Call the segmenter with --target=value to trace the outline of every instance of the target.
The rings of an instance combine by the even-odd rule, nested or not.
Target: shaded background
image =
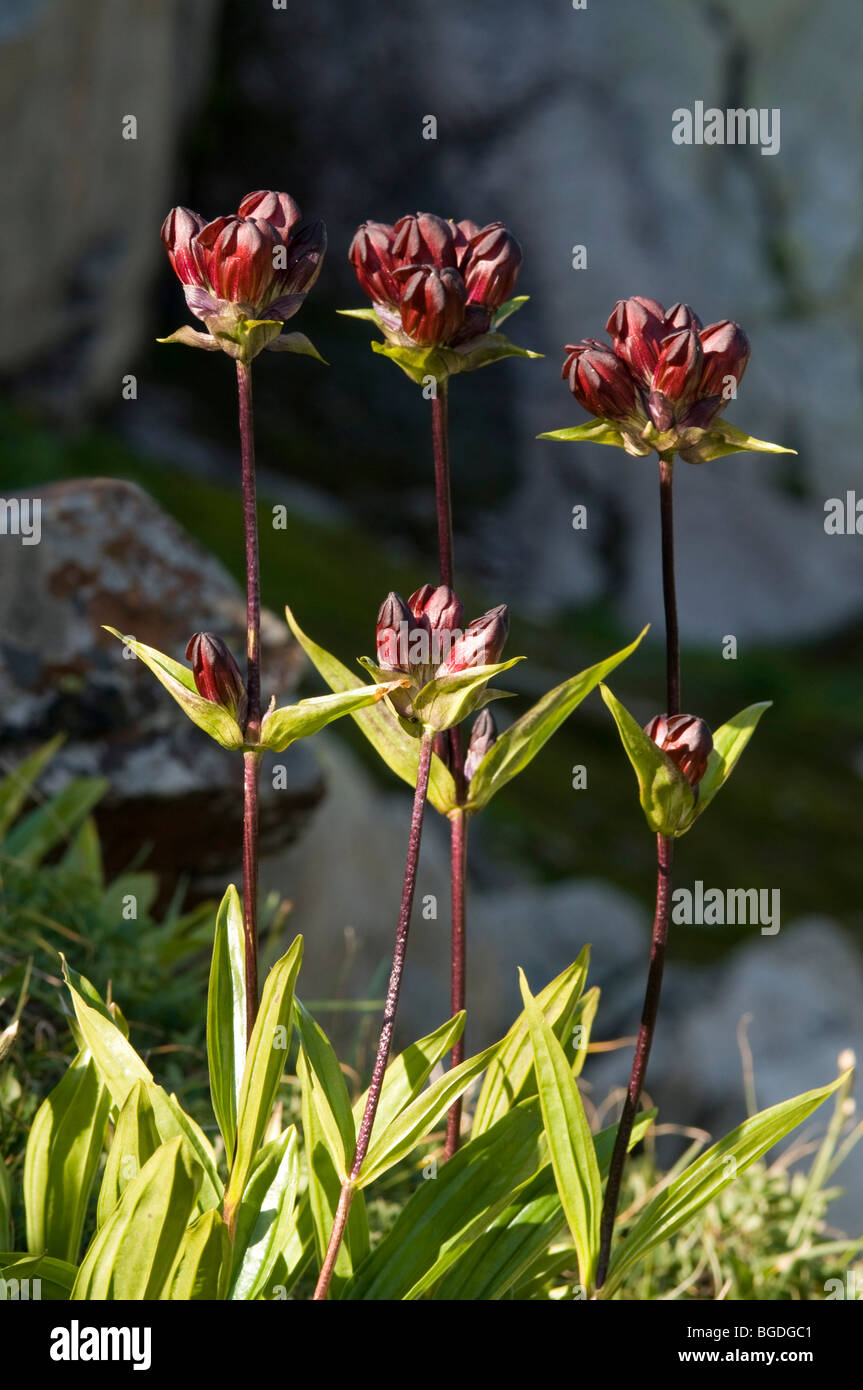
[[[799,450],[795,457],[744,455],[678,471],[678,563],[686,706],[716,726],[753,699],[775,701],[735,778],[678,853],[677,884],[782,889],[782,932],[770,938],[748,928],[678,927],[650,1083],[671,1117],[723,1124],[744,1110],[737,1024],[748,1013],[759,1104],[829,1079],[840,1046],[863,1047],[860,874],[863,539],[824,535],[824,502],[857,486],[863,405],[860,214],[863,27],[855,0],[652,1],[502,3],[404,0],[395,11],[321,0],[312,8],[168,0],[7,0],[0,18],[0,102],[4,149],[0,488],[44,499],[42,545],[0,536],[0,753],[5,767],[57,727],[70,736],[50,776],[97,770],[111,781],[99,818],[109,868],[141,862],[161,873],[166,895],[183,872],[191,895],[220,890],[234,866],[233,773],[98,632],[106,620],[179,656],[190,631],[215,624],[235,639],[242,562],[232,364],[154,341],[188,318],[157,234],[168,207],[181,202],[214,217],[255,187],[286,188],[330,229],[329,258],[298,322],[332,365],[263,354],[255,366],[261,503],[288,507],[287,529],[262,528],[264,598],[276,614],[289,599],[307,630],[346,660],[371,647],[375,612],[389,587],[410,591],[435,573],[428,408],[407,378],[368,350],[368,328],[333,312],[362,302],[345,254],[356,224],[419,209],[511,225],[525,250],[519,291],[531,295],[510,336],[547,358],[509,362],[456,381],[451,389],[458,571],[472,611],[506,600],[512,608],[511,652],[530,656],[509,682],[528,698],[620,645],[649,620],[654,634],[612,681],[617,694],[645,721],[664,701],[655,465],[606,449],[536,443],[535,434],[583,418],[559,379],[563,343],[600,334],[615,299],[635,293],[691,302],[704,321],[736,317],[753,339],[753,356],[731,422]],[[512,1015],[517,962],[537,987],[591,939],[604,999],[598,1035],[632,1032],[639,1004],[652,901],[653,854],[627,765],[595,695],[473,830],[473,1043],[493,1035]],[[288,788],[267,797],[265,884],[308,937],[307,993],[375,995],[383,978],[404,850],[407,801],[345,724],[287,756]],[[438,921],[416,921],[404,1030],[438,1022],[446,1009],[446,851],[441,825],[429,823],[421,891],[439,895]],[[782,151],[673,145],[672,110],[693,104],[780,108]],[[271,684],[317,691],[274,617],[269,633]],[[626,1068],[614,1054],[587,1073],[599,1098]],[[82,485],[93,476],[139,485],[158,506],[127,486]],[[587,532],[571,530],[574,504],[588,505]],[[571,790],[573,765],[588,767],[588,790]],[[584,244],[589,268],[572,269],[572,247]],[[726,635],[737,637],[737,661],[721,658]],[[421,138],[428,114],[437,117],[437,141]]]

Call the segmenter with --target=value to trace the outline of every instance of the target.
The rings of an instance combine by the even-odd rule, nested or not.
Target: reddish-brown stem
[[[466,888],[467,814],[460,809],[451,815],[451,890],[452,894],[451,919],[451,989],[450,1012],[453,1016],[465,1008],[466,988]],[[460,1096],[448,1111],[445,1151],[445,1159],[452,1157],[459,1147],[462,1105]],[[464,1059],[464,1034],[452,1047],[451,1066],[458,1066]]]
[[[454,572],[448,416],[448,382],[444,380],[438,383],[436,393],[432,398],[432,433],[435,471],[435,485],[439,559],[441,583],[449,587],[454,588]]]
[[[246,564],[247,692],[246,740],[252,744],[258,741],[261,725],[260,641],[260,577],[256,498],[252,389],[250,365],[237,361],[237,371],[242,468],[242,490]],[[245,954],[247,1039],[251,1038],[258,1007],[257,950],[258,805],[259,753],[247,752],[244,756],[243,849],[243,907]]]
[[[332,1231],[314,1295],[314,1301],[320,1301],[326,1298],[347,1223],[356,1183],[369,1146],[391,1046],[404,967],[415,887],[432,752],[432,734],[424,733],[421,742],[400,910],[393,959],[377,1053],[365,1108],[359,1129],[351,1171],[343,1184]]]
[[[607,1274],[621,1182],[633,1126],[642,1090],[653,1038],[660,997],[669,922],[674,838],[658,834],[656,904],[650,962],[641,1023],[626,1097],[617,1132],[603,1204],[597,1286],[601,1287]],[[680,713],[680,658],[674,562],[673,483],[673,454],[659,457],[662,570],[666,636],[667,714]]]
[[[681,691],[679,638],[674,563],[673,474],[673,458],[667,455],[659,460],[662,566],[666,641],[667,714],[672,715],[680,713]]]
[[[454,566],[448,409],[448,381],[437,383],[437,393],[432,398],[432,431],[440,580],[442,584],[454,589]],[[456,1013],[465,1007],[466,947],[466,816],[461,811],[451,817],[451,1013]],[[457,727],[449,731],[450,767],[455,784],[457,802],[462,805],[466,798],[460,733]],[[444,1159],[450,1158],[458,1149],[462,1108],[460,1097],[448,1112]],[[452,1049],[451,1066],[457,1066],[464,1058],[464,1033]]]
[[[622,1176],[634,1122],[637,1113],[652,1043],[660,997],[671,905],[671,881],[674,841],[673,837],[658,835],[657,840],[657,880],[655,913],[649,970],[642,1015],[628,1089],[617,1132],[605,1194],[601,1223],[600,1250],[597,1273],[597,1288],[601,1287],[606,1277]]]

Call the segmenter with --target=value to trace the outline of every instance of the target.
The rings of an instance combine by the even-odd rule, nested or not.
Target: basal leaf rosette
[[[704,721],[688,714],[656,716],[644,730],[607,687],[601,683],[601,694],[614,719],[624,749],[636,773],[640,803],[650,831],[665,836],[679,837],[689,831],[728,780],[762,716],[772,702],[761,702],[748,706],[711,734]]]

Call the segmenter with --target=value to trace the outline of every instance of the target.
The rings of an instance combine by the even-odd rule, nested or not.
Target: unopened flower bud
[[[503,650],[509,630],[509,618],[507,605],[500,605],[470,623],[461,637],[453,644],[448,656],[441,665],[438,674],[456,674],[472,667],[488,665],[497,663]]]
[[[666,338],[662,344],[652,380],[652,390],[661,394],[672,410],[684,407],[695,399],[701,379],[703,356],[700,342],[696,331],[692,328],[685,328]],[[669,428],[658,424],[658,428]]]
[[[665,312],[664,321],[667,336],[682,329],[692,328],[699,332],[702,327],[701,320],[690,306],[679,301]]]
[[[288,235],[301,220],[301,210],[292,197],[286,193],[267,190],[259,190],[245,196],[238,207],[239,218],[253,218],[265,220],[280,232],[286,241]]]
[[[388,224],[370,221],[359,227],[350,246],[349,258],[362,288],[372,301],[392,307],[398,305],[399,289],[393,277],[394,261],[392,248],[394,229]]]
[[[192,239],[205,225],[205,219],[198,214],[184,207],[174,207],[164,221],[161,231],[161,236],[173,269],[183,285],[198,285],[200,281],[200,269],[195,257]]]
[[[566,346],[567,356],[562,373],[577,401],[591,414],[614,419],[622,419],[636,412],[640,403],[638,388],[628,367],[609,347],[594,340],[587,340],[581,344]]]
[[[425,618],[428,622],[432,632],[461,631],[464,616],[462,603],[452,589],[445,585],[434,586],[427,583],[412,594],[407,601],[409,608],[416,618]]]
[[[750,356],[750,345],[746,334],[736,323],[726,320],[709,326],[700,333],[700,340],[703,356],[703,365],[700,384],[700,395],[705,396],[716,396],[728,400],[728,378],[732,378],[735,392],[743,376]]]
[[[656,715],[645,727],[644,731],[675,764],[692,787],[696,788],[707,770],[708,760],[713,747],[712,735],[706,723],[699,718],[688,714],[668,715]]]
[[[495,742],[497,737],[496,725],[490,709],[486,707],[479,714],[474,722],[464,764],[464,773],[465,779],[468,784],[482,761]]]
[[[387,670],[408,672],[410,668],[410,640],[412,630],[420,625],[399,593],[391,592],[384,601],[379,611],[376,627],[376,641],[378,665]]]
[[[649,385],[659,355],[660,343],[669,331],[665,323],[665,312],[661,304],[647,297],[637,296],[618,301],[607,323],[607,330],[613,338],[614,351],[630,368],[637,378]]]
[[[453,230],[457,259],[458,268],[463,272],[465,264],[468,258],[472,241],[480,232],[479,226],[467,218],[453,224]]]
[[[186,657],[190,661],[197,690],[203,698],[228,710],[242,727],[245,719],[247,696],[242,676],[235,660],[224,641],[215,634],[207,632],[193,634],[186,648]]]
[[[502,222],[494,222],[481,229],[472,240],[468,253],[460,264],[467,291],[469,304],[475,303],[492,312],[498,309],[511,297],[522,263],[522,251],[520,245]]]
[[[401,287],[400,312],[402,327],[410,339],[418,345],[430,347],[447,344],[458,332],[464,322],[466,295],[464,284],[457,270],[450,268],[438,269],[426,265],[403,267],[395,276]]]
[[[455,235],[453,225],[441,218],[426,212],[402,217],[395,223],[392,250],[395,263],[400,266],[421,265],[435,266],[439,269],[457,266]]]

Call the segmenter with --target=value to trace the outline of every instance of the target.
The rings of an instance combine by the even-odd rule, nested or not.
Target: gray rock
[[[152,847],[148,864],[170,878],[179,873],[220,871],[236,862],[240,831],[242,771],[239,755],[223,750],[194,726],[141,662],[124,659],[124,647],[101,627],[106,623],[181,660],[192,632],[209,629],[221,634],[240,661],[245,648],[245,600],[230,575],[140,489],[125,482],[100,479],[46,487],[41,494],[41,541],[27,546],[16,536],[6,535],[0,548],[0,747],[6,768],[53,734],[63,732],[67,739],[44,778],[46,790],[55,790],[75,774],[107,776],[112,784],[98,812],[108,867],[124,867],[145,847]],[[287,790],[267,793],[271,756],[266,763],[261,811],[262,848],[273,849],[290,840],[321,793],[320,777],[307,746],[300,742],[277,759],[287,769]],[[303,661],[284,624],[267,611],[262,616],[262,661],[265,697],[289,698]]]
[[[4,321],[15,328],[0,341],[0,370],[39,366],[30,383],[33,394],[70,414],[79,414],[96,399],[120,396],[121,378],[149,329],[149,298],[153,274],[162,252],[157,233],[169,205],[174,159],[183,123],[198,97],[211,61],[217,0],[162,0],[154,6],[134,0],[99,0],[85,8],[60,0],[49,3],[21,0],[0,26],[0,118],[8,149],[18,152],[5,172],[3,220],[6,245],[15,248],[15,272],[4,276],[0,294]],[[124,139],[122,122],[130,115],[137,120],[137,139]]]

